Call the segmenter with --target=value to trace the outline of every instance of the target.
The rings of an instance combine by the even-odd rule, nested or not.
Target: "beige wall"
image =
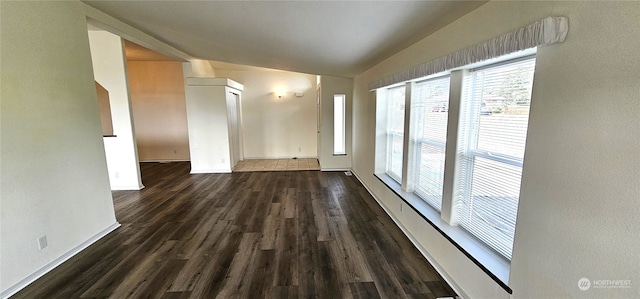
[[[231,71],[223,69],[215,69],[216,77],[229,78],[244,85],[244,90],[242,96],[242,127],[245,159],[260,158],[270,158],[317,157],[317,116],[316,93],[316,76],[306,74],[275,70],[255,68],[251,70],[241,70]],[[285,95],[279,99],[272,93],[278,88],[286,91]],[[293,92],[304,92],[303,97],[296,97]]]
[[[79,2],[42,2],[0,1],[0,12],[2,49],[0,59],[2,70],[0,74],[2,96],[1,100],[0,191],[0,289],[2,297],[22,286],[93,241],[117,226],[111,195],[93,75],[85,15]],[[46,234],[49,246],[39,251],[37,239]]]
[[[330,76],[320,76],[320,86],[321,102],[320,107],[321,111],[320,134],[320,143],[318,156],[321,168],[324,170],[347,170],[351,168],[352,150],[352,114],[353,92],[353,79]],[[346,98],[345,103],[345,126],[346,144],[345,142],[346,155],[333,155],[334,143],[334,94],[344,94]]]
[[[97,96],[100,115],[101,124],[102,132],[103,136],[113,135],[113,129],[111,109],[109,99],[109,94],[107,90],[101,85],[97,82],[95,82]]]
[[[129,82],[139,159],[143,162],[150,161],[189,161],[189,148],[186,107],[182,63],[175,61],[127,61],[128,68]]]
[[[503,290],[457,249],[410,209],[399,210],[401,201],[374,177],[375,94],[367,90],[371,81],[510,31],[547,16],[567,16],[571,26],[565,43],[539,48],[538,52],[518,218],[509,285],[513,290],[513,298],[637,298],[640,294],[640,267],[637,250],[640,246],[640,183],[640,100],[640,56],[636,54],[640,45],[640,2],[497,2],[486,4],[455,22],[361,74],[355,78],[355,117],[353,169],[365,184],[447,275],[471,298],[511,298]],[[584,277],[593,280],[632,280],[631,288],[593,288],[585,292],[578,289],[578,280]]]

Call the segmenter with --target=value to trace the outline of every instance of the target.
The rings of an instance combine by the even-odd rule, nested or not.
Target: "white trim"
[[[318,157],[316,156],[281,156],[255,157],[257,156],[248,157],[244,156],[246,157],[241,161],[250,160],[267,160],[286,159],[295,159],[293,158],[300,159],[318,159]]]
[[[333,149],[333,156],[340,155],[346,155],[346,94],[334,94],[333,97]],[[340,116],[335,114],[340,111],[341,111]],[[338,111],[336,107],[341,108]],[[341,136],[340,140],[337,136]]]
[[[352,170],[349,168],[321,168],[321,171],[324,172],[334,172],[339,171],[341,172],[348,171]]]
[[[227,78],[207,77],[185,77],[185,85],[190,86],[227,86],[231,88],[235,89],[238,94],[244,90],[244,86],[236,81]]]
[[[162,54],[176,59],[182,62],[189,62],[192,58],[190,55],[161,41],[156,38],[109,15],[85,3],[81,2],[87,19],[87,23],[91,24],[101,29],[103,29],[130,41],[154,51],[158,52]]]
[[[381,78],[370,83],[369,90],[373,90],[403,82],[436,74],[459,67],[502,56],[512,53],[540,46],[550,45],[563,42],[568,32],[568,19],[565,17],[547,17],[513,31],[503,34],[497,37],[418,65],[400,72]]]
[[[85,249],[111,232],[120,227],[120,223],[116,222],[82,243],[68,251],[64,254],[41,268],[12,286],[0,293],[0,298],[5,299],[15,294],[60,265]]]
[[[190,162],[190,160],[188,159],[176,159],[174,160],[141,160],[138,162],[143,163],[164,163],[181,162]]]
[[[374,198],[380,207],[382,207],[385,212],[401,230],[405,235],[412,243],[417,250],[422,254],[438,273],[451,287],[458,295],[458,298],[471,298],[444,270],[427,251],[413,236],[402,224],[377,197],[371,190],[363,181],[360,177],[357,172],[351,170],[354,175],[358,180],[365,188],[370,195]]]
[[[135,191],[144,189],[146,187],[143,185],[140,185],[136,186],[111,186],[111,190],[114,191]]]
[[[223,168],[225,169],[207,169],[191,170],[190,174],[197,174],[216,173],[232,173],[232,170],[228,168]]]

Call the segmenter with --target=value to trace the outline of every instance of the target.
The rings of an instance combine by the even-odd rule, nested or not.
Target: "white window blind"
[[[402,178],[403,150],[404,132],[405,86],[403,86],[392,88],[387,92],[388,100],[388,111],[387,136],[388,155],[387,160],[387,174],[395,180],[400,182]]]
[[[412,114],[417,120],[411,124],[415,125],[416,139],[413,146],[415,160],[414,192],[429,204],[439,211],[441,211],[443,186],[448,113],[449,103],[449,75],[416,83],[411,104]]]
[[[528,57],[518,60],[489,66],[471,71],[465,82],[465,97],[461,118],[462,128],[459,133],[462,141],[458,153],[458,180],[463,194],[457,198],[459,221],[461,226],[505,257],[511,259],[512,250],[520,188],[521,177],[535,64],[535,57]]]

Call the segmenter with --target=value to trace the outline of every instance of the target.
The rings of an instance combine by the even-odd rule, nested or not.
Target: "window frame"
[[[523,63],[532,63],[535,71],[535,55],[530,55],[507,60],[470,70],[466,78],[471,84],[463,89],[465,94],[461,100],[463,107],[460,112],[466,115],[457,133],[464,139],[459,148],[458,163],[463,170],[457,172],[466,174],[457,177],[460,186],[464,186],[457,199],[456,198],[458,210],[456,222],[474,236],[487,244],[490,248],[510,261],[512,256],[514,233],[502,231],[499,227],[488,228],[494,224],[480,215],[473,217],[474,210],[472,207],[476,201],[472,193],[476,183],[486,183],[486,180],[478,179],[475,173],[483,170],[481,159],[491,163],[499,163],[496,165],[506,165],[518,168],[519,175],[518,179],[517,194],[515,198],[515,207],[513,223],[513,231],[515,231],[515,223],[517,216],[517,208],[519,201],[519,194],[524,158],[480,148],[480,141],[482,126],[481,118],[483,117],[482,110],[483,96],[478,97],[477,90],[481,91],[481,95],[485,94],[485,78],[480,79],[482,83],[478,84],[476,75],[480,72]],[[491,205],[491,210],[485,210],[485,214],[498,213],[498,210],[506,210],[496,205]],[[511,222],[508,213],[503,211],[499,218],[505,218],[506,222]],[[493,175],[504,174],[502,170],[493,169]],[[526,141],[527,124],[523,141]],[[465,209],[467,201],[471,207]],[[528,124],[528,111],[525,118]],[[522,153],[524,157],[524,143],[523,143]]]
[[[386,127],[386,151],[387,155],[385,165],[386,168],[385,173],[400,184],[406,176],[404,172],[405,167],[404,165],[406,158],[406,154],[404,148],[405,137],[407,132],[406,127],[407,114],[408,106],[406,105],[407,91],[407,87],[404,83],[403,85],[390,87],[386,89],[386,106],[387,110]],[[392,127],[394,119],[392,107],[394,104],[394,92],[402,90],[404,88],[405,98],[404,103],[401,103],[404,107],[402,115],[402,124],[403,122],[402,132],[393,130]],[[393,168],[394,145],[397,140],[398,138],[402,145],[402,154],[400,157],[400,161],[395,161],[400,163],[400,173],[396,173]]]
[[[422,167],[422,157],[420,151],[422,151],[422,146],[425,145],[441,149],[446,159],[447,139],[446,133],[448,129],[448,123],[445,123],[445,135],[443,141],[423,137],[419,136],[421,132],[423,133],[425,129],[422,117],[427,116],[419,116],[420,112],[414,110],[418,105],[414,105],[420,96],[417,92],[420,85],[424,85],[446,79],[447,92],[446,111],[447,118],[446,122],[448,122],[448,109],[450,102],[451,77],[450,73],[417,81],[413,85],[410,101],[411,116],[409,122],[409,129],[412,139],[408,146],[411,152],[408,170],[412,174],[408,176],[412,180],[408,182],[406,190],[414,192],[419,197],[430,205],[436,210],[441,211],[442,207],[442,198],[444,186],[444,182],[437,188],[440,188],[440,197],[439,202],[435,202],[427,198],[426,192],[421,190],[420,179],[420,170]],[[444,181],[444,166],[443,164],[442,175],[442,180]],[[423,104],[428,104],[428,101]]]
[[[525,50],[424,77],[403,83],[407,86],[406,107],[406,115],[411,115],[409,87],[417,82],[448,75],[450,76],[450,91],[445,158],[445,172],[441,211],[437,210],[415,194],[412,175],[411,165],[415,158],[410,151],[410,143],[417,140],[411,138],[412,130],[409,126],[412,120],[410,116],[405,117],[405,133],[403,173],[408,174],[399,182],[389,176],[386,172],[386,136],[380,126],[387,121],[383,111],[386,103],[381,97],[385,95],[385,90],[399,84],[384,88],[376,89],[376,129],[375,147],[376,155],[373,175],[402,200],[399,212],[402,212],[402,206],[407,205],[456,247],[506,291],[511,294],[512,290],[508,285],[510,269],[510,261],[463,228],[457,225],[458,213],[456,196],[459,196],[459,183],[457,179],[459,172],[460,149],[458,145],[465,142],[458,137],[462,119],[460,112],[465,90],[465,79],[469,74],[470,70],[487,66],[508,63],[516,59],[524,59],[528,57],[535,57],[536,47]],[[518,162],[498,155],[497,158],[511,163]],[[384,208],[393,215],[387,206],[381,202]],[[379,138],[385,136],[384,142]],[[488,153],[476,152],[481,155]]]
[[[333,133],[333,155],[336,156],[342,155],[346,155],[346,94],[334,94],[334,100],[333,105],[334,115],[333,126],[334,124]],[[336,109],[336,107],[341,107],[341,110]]]

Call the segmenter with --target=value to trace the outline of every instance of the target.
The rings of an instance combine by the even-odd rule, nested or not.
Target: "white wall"
[[[554,10],[555,14],[569,16],[572,27],[566,42],[558,47],[543,48],[539,50],[524,170],[511,278],[512,284],[519,294],[534,297],[565,296],[585,296],[583,292],[576,289],[576,281],[584,277],[594,280],[632,280],[632,289],[590,289],[588,297],[611,298],[640,297],[640,58],[638,51],[640,44],[640,3],[580,3],[560,4]]]
[[[229,119],[227,113],[227,96],[230,91],[241,95],[242,85],[224,78],[185,78],[186,105],[191,163],[191,173],[230,173],[233,167],[231,156],[229,124]]]
[[[30,275],[47,268],[48,263],[54,263],[93,239],[112,229],[117,225],[110,191],[88,41],[85,16],[79,2],[2,2],[0,11],[2,49],[0,61],[2,66],[1,81],[1,122],[0,172],[2,179],[0,183],[0,289],[3,297],[26,283]],[[48,239],[48,247],[39,251],[36,239],[45,234]]]
[[[90,30],[89,35],[90,47],[95,81],[101,84],[109,93],[109,99],[115,137],[104,137],[104,142],[110,181],[112,190],[139,190],[143,188],[140,173],[133,121],[127,74],[126,59],[124,53],[124,47],[122,39],[118,36],[106,31]]]
[[[565,43],[539,48],[538,53],[518,219],[509,286],[513,289],[513,298],[637,298],[640,294],[640,216],[640,185],[638,181],[640,174],[640,58],[637,54],[640,42],[640,3],[552,2],[489,2],[464,17],[366,71],[355,79],[355,125],[353,169],[366,185],[435,260],[438,265],[472,298],[510,298],[505,292],[466,257],[410,209],[399,210],[400,200],[374,178],[375,94],[366,90],[371,81],[516,29],[533,21],[552,15],[569,17],[570,27]],[[593,288],[585,292],[578,289],[578,280],[584,277],[592,280],[631,280],[631,288]]]
[[[318,156],[320,164],[322,170],[335,170],[342,169],[346,170],[351,168],[352,154],[352,126],[353,112],[352,108],[353,104],[353,79],[330,76],[320,76],[320,88],[321,100],[320,107],[321,113],[320,136],[320,144]],[[334,95],[343,93],[346,97],[345,110],[346,142],[346,155],[333,155],[334,121]]]
[[[246,159],[262,159],[285,158],[317,158],[317,121],[316,88],[316,76],[306,74],[276,70],[252,68],[251,70],[237,70],[231,71],[219,68],[215,70],[218,77],[226,77],[243,84],[245,88],[242,100],[243,132],[244,153]],[[273,93],[277,88],[286,91],[282,98],[277,98]],[[304,92],[302,97],[295,96],[294,92]]]

